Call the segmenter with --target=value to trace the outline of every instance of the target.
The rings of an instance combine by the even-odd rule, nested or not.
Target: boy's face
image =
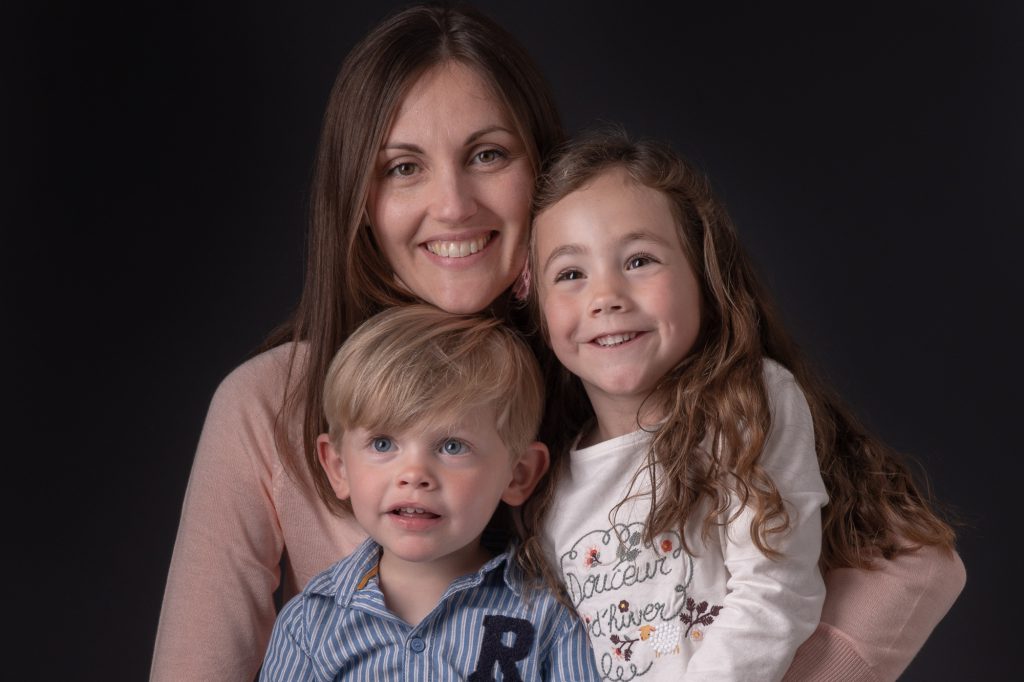
[[[350,498],[357,521],[393,560],[417,563],[434,562],[451,567],[456,575],[478,568],[473,564],[480,555],[479,537],[501,499],[512,505],[523,504],[547,467],[547,451],[537,442],[518,458],[508,451],[497,431],[494,408],[476,407],[457,423],[433,423],[397,432],[377,432],[355,427],[344,432],[338,451],[324,434],[318,440],[320,459],[339,499]]]
[[[551,346],[561,363],[581,380],[598,415],[607,410],[635,414],[660,378],[681,361],[692,348],[701,328],[700,286],[680,242],[675,218],[664,194],[637,184],[621,169],[612,169],[599,175],[590,185],[572,193],[539,214],[534,221],[537,271],[534,275]]]

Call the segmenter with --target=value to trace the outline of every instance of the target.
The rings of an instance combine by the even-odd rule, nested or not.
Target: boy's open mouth
[[[439,515],[433,513],[417,507],[399,507],[391,510],[389,513],[400,516],[416,518],[439,518]]]

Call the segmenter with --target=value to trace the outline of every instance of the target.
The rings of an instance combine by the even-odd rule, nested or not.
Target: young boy
[[[524,503],[548,467],[548,449],[534,439],[542,415],[543,389],[536,361],[527,346],[497,320],[448,314],[425,305],[394,308],[372,318],[352,334],[336,355],[328,371],[323,401],[330,432],[318,436],[317,447],[325,483],[371,536],[354,553],[315,578],[279,613],[260,680],[410,679],[453,680],[595,680],[599,678],[584,628],[576,615],[523,571],[510,550],[494,556],[481,544],[481,536],[501,502],[514,506]]]

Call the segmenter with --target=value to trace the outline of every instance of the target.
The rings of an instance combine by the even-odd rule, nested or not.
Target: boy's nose
[[[428,490],[436,487],[436,479],[425,465],[418,458],[414,458],[404,465],[397,476],[397,485],[403,488],[424,489]]]

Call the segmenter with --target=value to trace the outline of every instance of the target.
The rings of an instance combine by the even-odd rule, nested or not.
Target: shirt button
[[[410,639],[409,645],[412,651],[416,653],[421,653],[426,647],[425,643],[420,637],[414,637]]]

